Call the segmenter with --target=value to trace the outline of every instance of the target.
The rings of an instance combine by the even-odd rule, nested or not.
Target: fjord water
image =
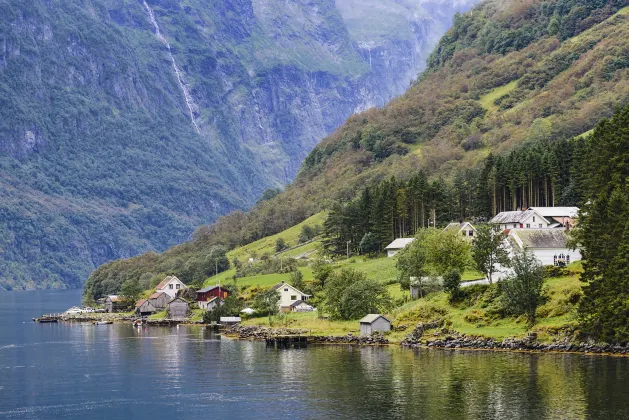
[[[118,418],[141,419],[210,418],[419,418],[432,419],[487,418],[506,419],[572,418],[608,419],[629,418],[629,359],[575,355],[426,350],[416,351],[383,348],[355,348],[343,346],[313,346],[304,350],[266,350],[264,343],[223,339],[200,327],[158,328],[137,329],[129,325],[94,326],[86,324],[34,324],[30,318],[46,312],[62,311],[80,302],[80,290],[0,293],[0,419],[105,419]]]

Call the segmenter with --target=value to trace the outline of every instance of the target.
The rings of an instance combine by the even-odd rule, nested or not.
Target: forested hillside
[[[373,109],[352,117],[308,155],[296,180],[282,193],[262,203],[247,213],[238,212],[220,219],[216,224],[199,229],[195,240],[183,246],[201,254],[206,247],[221,244],[232,248],[280,231],[323,209],[333,209],[332,216],[338,214],[338,205],[350,203],[368,189],[387,189],[388,193],[380,196],[388,211],[397,212],[395,219],[389,218],[377,245],[396,234],[413,232],[420,220],[425,224],[432,216],[440,224],[470,216],[488,217],[497,211],[535,204],[576,204],[581,198],[577,165],[584,150],[573,137],[588,133],[601,118],[611,116],[615,108],[626,104],[629,98],[629,40],[625,35],[629,29],[628,1],[549,0],[545,1],[494,1],[490,0],[455,18],[454,26],[441,41],[429,61],[429,67],[407,93],[381,109]],[[419,200],[412,200],[413,177],[425,180],[423,210],[418,212]],[[349,222],[339,239],[348,234],[357,250],[366,231],[349,231],[354,226]],[[124,276],[124,272],[105,265],[110,276]],[[340,226],[349,220],[341,218]]]
[[[48,287],[80,287],[93,268],[112,259],[128,257],[151,250],[160,251],[188,239],[195,228],[233,210],[248,208],[268,187],[280,187],[293,179],[304,157],[316,143],[356,111],[380,105],[404,91],[425,64],[425,57],[450,24],[453,13],[466,10],[478,0],[378,1],[378,14],[386,20],[375,20],[370,1],[356,1],[351,8],[337,6],[334,0],[296,1],[257,0],[183,1],[161,0],[74,0],[68,1],[0,0],[0,289]],[[360,27],[356,22],[370,18],[370,25]]]

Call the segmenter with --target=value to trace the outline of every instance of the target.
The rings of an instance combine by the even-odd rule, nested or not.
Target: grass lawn
[[[254,254],[259,257],[267,252],[272,255],[276,252],[275,249],[276,240],[281,237],[291,247],[296,245],[303,226],[307,225],[312,226],[318,225],[322,226],[327,216],[326,212],[320,212],[301,223],[290,228],[278,234],[261,239],[245,246],[234,249],[226,254],[231,262],[235,257],[242,261],[246,261]]]
[[[495,88],[485,95],[478,100],[481,106],[490,112],[494,112],[499,110],[499,106],[494,103],[496,99],[498,99],[516,89],[518,84],[518,79],[502,86]]]

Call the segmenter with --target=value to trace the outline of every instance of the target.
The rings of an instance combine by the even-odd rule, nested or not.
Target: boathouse
[[[189,303],[181,298],[175,298],[169,302],[167,306],[168,310],[169,318],[174,319],[187,318],[189,311]]]
[[[216,306],[224,304],[224,300],[218,297],[214,297],[210,299],[205,301],[198,301],[197,304],[199,308],[204,310],[209,311],[213,310]]]
[[[359,321],[360,325],[360,335],[370,335],[376,331],[381,332],[386,332],[391,330],[391,321],[382,315],[378,314],[369,314],[364,317]]]
[[[135,310],[140,316],[145,316],[150,315],[158,311],[158,309],[154,306],[153,305],[149,299],[141,299],[136,303]]]
[[[163,292],[156,292],[151,295],[148,299],[150,302],[156,309],[161,310],[165,309],[168,303],[171,299],[169,295]]]
[[[115,295],[108,295],[105,299],[104,307],[106,312],[110,313],[123,311],[127,308],[127,304],[122,297]]]

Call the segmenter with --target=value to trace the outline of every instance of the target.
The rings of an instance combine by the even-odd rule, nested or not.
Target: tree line
[[[505,156],[489,155],[484,164],[479,168],[460,171],[449,182],[442,178],[430,180],[427,174],[421,171],[406,180],[390,178],[364,188],[355,200],[348,203],[338,202],[332,206],[329,216],[324,225],[324,244],[326,251],[332,255],[343,255],[349,253],[373,254],[379,252],[395,238],[413,236],[422,228],[445,226],[449,222],[466,220],[487,221],[499,212],[534,206],[560,206],[579,205],[583,199],[583,165],[588,151],[587,140],[580,138],[555,142],[541,141],[527,143]]]

